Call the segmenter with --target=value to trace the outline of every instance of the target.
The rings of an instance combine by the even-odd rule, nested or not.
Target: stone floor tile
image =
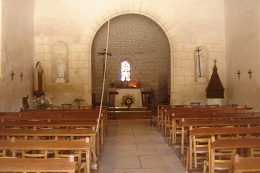
[[[121,168],[130,169],[141,168],[140,161],[139,157],[137,156],[116,156],[115,168]]]
[[[185,170],[176,154],[165,142],[163,136],[158,131],[156,127],[150,127],[149,120],[133,119],[129,119],[125,120],[109,120],[109,126],[108,131],[104,145],[102,147],[102,151],[99,164],[98,165],[98,169],[91,170],[91,173],[184,173]]]

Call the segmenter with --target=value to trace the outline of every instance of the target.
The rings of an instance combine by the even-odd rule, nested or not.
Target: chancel
[[[16,156],[16,163],[27,163],[23,157],[28,154],[42,154],[43,162],[35,162],[35,172],[85,172],[89,173],[136,172],[162,172],[166,173],[179,172],[208,172],[213,173],[222,170],[232,172],[244,170],[248,172],[259,171],[259,160],[255,159],[260,147],[258,142],[247,143],[259,139],[260,111],[259,98],[260,70],[259,66],[260,0],[165,0],[161,1],[151,0],[106,0],[0,0],[0,127],[0,145],[0,157]],[[5,158],[0,158],[1,165],[0,172],[18,172],[18,165],[4,164]],[[47,159],[59,158],[63,154],[64,160],[55,162],[55,170],[43,164],[51,162]],[[218,167],[216,158],[216,154],[225,154],[224,166]],[[198,153],[199,139],[204,139],[206,146],[202,153]],[[26,166],[21,164],[22,172],[33,172]],[[46,151],[39,147],[39,141],[43,141]],[[68,158],[74,158],[75,164],[68,164]],[[15,145],[8,145],[12,138]],[[59,145],[53,144],[53,140],[59,141]],[[219,139],[227,136],[233,139]],[[218,153],[217,148],[226,152]],[[251,164],[243,165],[248,162],[248,157]],[[63,170],[59,164],[65,165]],[[238,160],[233,159],[235,154]]]

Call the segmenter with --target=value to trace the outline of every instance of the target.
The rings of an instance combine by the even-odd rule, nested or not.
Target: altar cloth
[[[133,95],[135,99],[134,103],[130,106],[133,107],[142,107],[142,98],[141,89],[139,88],[124,88],[120,89],[116,89],[116,93],[117,92],[119,93],[115,95],[115,107],[128,107],[124,105],[122,105],[122,99],[124,95]]]

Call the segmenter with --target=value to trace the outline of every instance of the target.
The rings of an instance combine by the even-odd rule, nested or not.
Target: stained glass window
[[[127,61],[123,61],[121,64],[121,81],[130,81],[130,63]]]

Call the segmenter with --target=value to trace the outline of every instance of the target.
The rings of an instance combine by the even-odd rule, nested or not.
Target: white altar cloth
[[[142,98],[141,89],[139,88],[123,88],[121,89],[116,89],[116,93],[117,92],[119,93],[115,95],[115,107],[128,107],[126,106],[121,104],[122,102],[122,100],[123,96],[129,94],[134,95],[135,99],[135,102],[130,106],[133,107],[142,107]]]

